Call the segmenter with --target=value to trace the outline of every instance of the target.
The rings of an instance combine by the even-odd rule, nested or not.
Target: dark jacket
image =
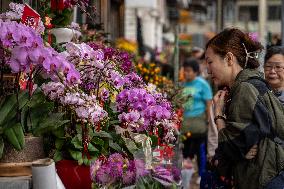
[[[231,101],[230,101],[226,111],[227,115],[226,127],[219,131],[219,139],[218,148],[215,152],[221,157],[220,161],[220,165],[226,164],[230,162],[232,174],[234,179],[236,189],[261,189],[284,168],[284,149],[273,141],[274,135],[275,134],[282,139],[284,139],[284,109],[282,105],[271,91],[267,87],[263,80],[260,72],[253,70],[245,69],[239,73],[230,92]],[[254,144],[258,144],[259,149],[256,158],[249,160],[245,159],[245,156],[249,150]],[[256,85],[260,85],[256,88],[252,83],[247,82],[253,78],[257,80]]]

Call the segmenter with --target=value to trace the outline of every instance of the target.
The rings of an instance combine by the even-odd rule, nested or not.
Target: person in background
[[[266,81],[267,81],[274,91],[275,94],[283,105],[284,105],[284,47],[276,46],[272,46],[274,47],[269,48],[265,56],[264,70],[265,76]]]
[[[218,132],[216,126],[214,122],[213,107],[211,107],[210,110],[210,114],[208,118],[208,128],[207,147],[207,157],[209,160],[214,156],[216,148],[217,148],[218,144]],[[197,47],[193,47],[192,49],[191,56],[197,59],[198,59],[199,65],[199,76],[201,76],[203,78],[211,85],[212,81],[210,80],[205,59],[205,53],[203,48]]]
[[[204,50],[202,48],[194,46],[194,48],[193,46],[190,52],[190,56],[188,57],[195,59],[199,62],[199,70],[200,70],[198,74],[199,75],[206,79],[207,79],[208,73],[207,75],[206,65],[204,61]],[[184,67],[181,67],[179,73],[179,79],[180,81],[184,81],[185,80],[184,77]]]
[[[211,161],[213,158],[215,154],[215,150],[217,149],[218,145],[218,131],[216,126],[214,122],[213,104],[210,109],[210,116],[208,121],[209,121],[208,125],[208,129],[207,146],[207,157],[208,161]]]
[[[199,58],[200,72],[200,76],[207,80],[209,83],[210,85],[211,83],[211,81],[208,73],[207,66],[205,59],[205,54],[204,54]]]
[[[203,56],[204,56],[204,49],[199,47],[196,47],[196,46],[192,48],[191,55],[192,58],[199,59]]]
[[[199,64],[197,60],[192,58],[190,59],[186,59],[183,65],[184,69],[184,75],[185,81],[184,86],[183,95],[192,97],[184,104],[184,116],[183,125],[181,131],[186,138],[184,142],[183,155],[184,159],[193,159],[196,154],[197,157],[198,167],[200,176],[205,172],[206,168],[206,144],[208,125],[208,121],[210,110],[211,103],[212,99],[212,93],[211,88],[206,80],[198,76],[199,70]],[[199,184],[201,176],[199,177],[197,181]]]
[[[256,69],[260,66],[257,57],[258,54],[263,48],[261,44],[252,40],[249,36],[238,29],[234,28],[230,28],[225,30],[218,34],[207,43],[205,56],[208,67],[208,71],[212,78],[213,84],[219,87],[227,86],[217,92],[213,99],[214,105],[214,119],[218,132],[218,147],[216,151],[218,169],[222,176],[233,176],[235,189],[273,189],[283,189],[284,179],[284,165],[283,161],[284,157],[284,150],[277,141],[284,139],[284,117],[282,104],[279,101],[269,89],[264,81],[261,73]],[[259,150],[249,150],[257,145]],[[253,159],[246,157],[248,151]]]

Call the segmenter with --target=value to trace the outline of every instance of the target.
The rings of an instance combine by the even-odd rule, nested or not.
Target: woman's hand
[[[223,111],[225,104],[225,99],[227,95],[228,91],[227,93],[227,90],[219,90],[216,94],[213,99],[214,107],[214,114],[215,116],[219,115],[223,115]]]
[[[253,145],[251,149],[249,151],[245,156],[245,158],[249,160],[255,158],[257,154],[258,150],[258,146],[257,145]]]

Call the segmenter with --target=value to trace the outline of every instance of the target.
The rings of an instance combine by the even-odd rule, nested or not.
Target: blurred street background
[[[265,48],[276,45],[282,45],[284,42],[284,13],[284,0],[89,0],[88,5],[85,10],[75,6],[71,18],[74,23],[78,23],[81,28],[80,41],[96,41],[96,43],[106,43],[134,54],[141,58],[144,61],[137,61],[137,69],[145,81],[159,86],[160,80],[156,79],[156,72],[170,79],[175,83],[183,81],[182,69],[182,64],[187,57],[194,57],[200,60],[200,75],[210,82],[204,63],[204,57],[202,57],[206,43],[219,32],[228,27],[236,27],[248,33],[253,39],[261,42]],[[34,9],[40,12],[45,7],[41,7],[42,0],[0,0],[0,11],[1,13],[7,10],[10,2],[21,3],[27,3]],[[193,176],[185,188],[195,189],[199,188],[199,179],[195,160],[188,165],[182,165],[184,170],[192,170],[189,177]],[[151,67],[145,66],[145,62]],[[155,69],[156,65],[160,69]],[[262,62],[263,54],[260,59]]]

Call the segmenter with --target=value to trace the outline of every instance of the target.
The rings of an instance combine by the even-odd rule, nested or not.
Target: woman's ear
[[[233,53],[229,52],[225,55],[225,60],[228,64],[229,66],[233,65],[236,59]]]

